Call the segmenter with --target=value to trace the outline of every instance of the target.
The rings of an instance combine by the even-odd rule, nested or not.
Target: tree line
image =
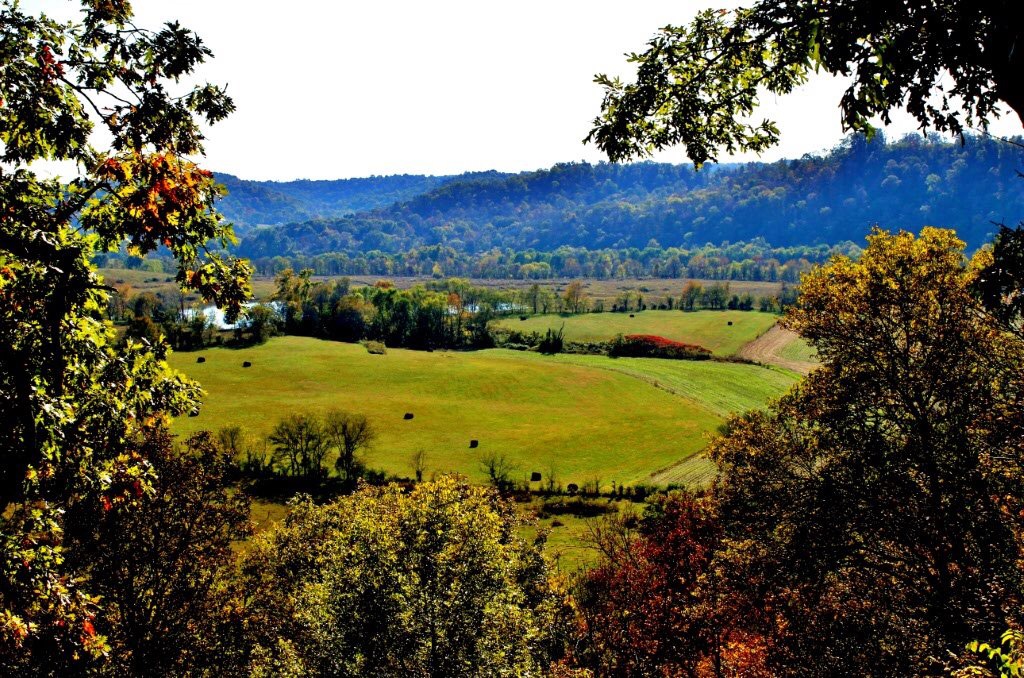
[[[480,279],[543,280],[559,278],[615,279],[644,277],[779,282],[798,283],[800,275],[837,254],[855,255],[861,248],[849,242],[838,245],[772,247],[760,238],[749,242],[682,248],[673,247],[663,248],[651,243],[644,248],[590,250],[583,247],[561,247],[553,251],[520,251],[496,249],[480,253],[468,253],[449,246],[433,245],[396,253],[377,252],[332,252],[320,254],[280,254],[252,257],[250,261],[258,275],[274,276],[286,269],[300,270],[309,269],[319,276],[369,276],[466,277]],[[174,272],[173,262],[164,257],[150,255],[145,259],[125,253],[103,253],[96,256],[97,266],[151,271],[155,273]]]
[[[972,248],[992,240],[998,224],[1024,211],[1024,186],[1014,177],[1023,155],[1020,146],[985,137],[966,136],[963,145],[915,134],[888,144],[881,132],[869,138],[854,134],[826,154],[776,162],[693,171],[692,167],[650,164],[568,164],[537,172],[450,182],[407,201],[345,217],[291,222],[246,230],[241,236],[238,253],[255,261],[334,254],[321,260],[336,266],[386,265],[387,260],[427,275],[437,262],[444,275],[470,275],[473,266],[483,272],[499,266],[503,277],[526,275],[499,261],[506,252],[556,252],[562,247],[595,252],[591,272],[567,270],[566,276],[617,277],[619,261],[609,262],[599,253],[643,248],[697,250],[707,243],[751,242],[761,237],[779,247],[860,242],[867,229],[876,224],[900,224],[913,230],[929,224],[956,228]],[[444,269],[445,261],[425,263],[433,247],[464,253],[454,261],[465,270]],[[662,258],[666,276],[689,261],[674,262],[675,254]]]

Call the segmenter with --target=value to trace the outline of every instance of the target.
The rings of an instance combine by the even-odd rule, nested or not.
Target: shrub
[[[364,345],[368,353],[376,355],[385,355],[387,351],[384,343],[379,341],[367,340]]]
[[[709,359],[712,355],[710,350],[698,345],[679,342],[655,335],[628,335],[624,337],[620,335],[610,343],[609,355],[616,357],[645,357],[694,360]]]
[[[549,328],[538,346],[538,352],[546,354],[556,354],[562,352],[564,344],[564,325],[556,331]]]

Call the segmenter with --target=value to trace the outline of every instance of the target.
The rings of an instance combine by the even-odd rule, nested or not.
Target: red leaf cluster
[[[613,345],[612,355],[627,357],[648,357],[678,359],[706,359],[711,357],[711,351],[701,346],[677,341],[656,335],[627,335]]]

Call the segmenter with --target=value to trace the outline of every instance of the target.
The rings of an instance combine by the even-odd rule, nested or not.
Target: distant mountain
[[[500,249],[552,251],[562,246],[597,248],[692,247],[703,244],[764,239],[776,246],[861,242],[872,225],[917,231],[922,225],[951,226],[974,248],[991,239],[997,221],[1013,224],[1024,217],[1024,181],[1016,175],[1024,166],[1024,150],[1002,141],[970,137],[963,146],[915,136],[888,145],[880,135],[869,141],[854,135],[828,154],[766,164],[756,163],[695,172],[689,165],[654,164],[561,164],[547,170],[510,175],[495,172],[455,177],[378,177],[340,182],[239,182],[256,185],[224,211],[262,216],[245,223],[268,223],[293,211],[297,216],[284,225],[252,229],[243,235],[239,251],[244,256],[308,255],[329,252],[401,252],[440,244],[470,254]],[[377,206],[346,216],[336,215],[359,204]]]
[[[216,179],[227,188],[228,194],[217,203],[220,211],[230,220],[244,229],[248,227],[291,223],[317,218],[336,218],[391,205],[430,191],[458,178],[499,176],[497,172],[464,174],[458,177],[444,176],[401,175],[335,180],[300,180],[284,182],[244,180],[230,174],[216,173]]]

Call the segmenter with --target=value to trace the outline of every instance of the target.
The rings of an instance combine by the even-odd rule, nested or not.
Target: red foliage
[[[618,548],[608,550],[602,562],[587,575],[580,601],[584,639],[577,660],[600,675],[641,676],[673,676],[768,675],[763,665],[764,641],[742,629],[745,620],[752,612],[725,586],[715,560],[723,548],[721,527],[710,501],[684,493],[674,493],[655,506],[659,513],[645,521],[640,537],[621,541]]]
[[[613,343],[611,355],[616,356],[669,358],[674,359],[706,359],[711,357],[711,351],[701,346],[677,341],[656,335],[628,335]]]

